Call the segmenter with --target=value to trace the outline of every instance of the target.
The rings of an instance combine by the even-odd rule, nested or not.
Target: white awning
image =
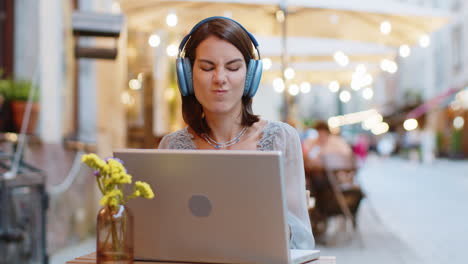
[[[422,35],[428,34],[439,29],[451,19],[451,14],[441,10],[392,1],[348,0],[344,1],[340,0],[292,0],[286,1],[288,13],[286,35],[291,36],[312,37],[342,39],[379,43],[386,45],[397,46],[404,44],[411,45],[417,43]],[[195,23],[206,17],[218,15],[229,16],[238,21],[255,35],[263,35],[278,36],[282,35],[281,24],[277,22],[275,13],[279,10],[280,0],[259,0],[255,1],[239,0],[213,0],[209,1],[179,0],[120,0],[121,7],[129,19],[129,26],[138,28],[145,31],[152,31],[162,28],[167,28],[165,21],[166,15],[170,12],[175,12],[179,19],[178,25],[171,30],[187,33]],[[380,33],[380,25],[384,20],[392,24],[392,31],[387,35]]]

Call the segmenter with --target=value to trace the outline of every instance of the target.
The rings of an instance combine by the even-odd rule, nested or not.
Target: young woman
[[[164,149],[207,149],[281,151],[284,156],[284,169],[286,181],[286,188],[288,212],[287,217],[291,232],[291,247],[301,249],[314,249],[314,240],[311,230],[306,203],[305,181],[302,155],[299,137],[295,129],[284,123],[264,120],[252,113],[252,98],[256,91],[261,77],[262,64],[259,57],[256,39],[238,23],[228,18],[222,17],[212,17],[199,22],[183,40],[179,49],[179,57],[177,61],[177,72],[179,87],[182,94],[182,105],[183,117],[188,127],[165,136],[161,142],[159,148]],[[258,59],[256,58],[253,46],[257,49]]]

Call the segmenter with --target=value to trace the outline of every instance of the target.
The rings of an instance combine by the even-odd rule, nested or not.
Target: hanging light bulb
[[[152,34],[148,39],[148,44],[152,47],[157,47],[159,46],[161,41],[160,37],[156,34]]]
[[[419,45],[424,48],[428,47],[430,44],[430,37],[428,35],[424,35],[419,38]]]
[[[334,81],[330,82],[330,83],[328,87],[330,91],[334,93],[338,92],[340,88],[340,83],[339,85],[338,81]]]
[[[367,100],[373,99],[372,98],[374,94],[373,90],[369,87],[368,87],[364,89],[362,93],[363,98]]]
[[[273,87],[275,91],[275,92],[280,93],[282,93],[285,89],[285,85],[283,79],[279,78],[275,78],[273,81]]]
[[[178,53],[178,47],[174,44],[172,44],[168,46],[166,50],[168,56],[173,57],[175,57]]]
[[[399,53],[401,57],[405,58],[409,56],[411,52],[411,50],[409,46],[407,45],[401,45],[399,49]]]
[[[345,103],[349,102],[351,98],[351,94],[350,92],[345,90],[346,91],[342,91],[339,95],[339,99],[344,103]]]
[[[139,80],[135,79],[131,79],[129,82],[129,88],[133,90],[137,90],[141,89],[141,82]]]
[[[174,27],[176,26],[178,22],[178,18],[176,14],[173,12],[169,13],[166,17],[166,22],[169,27]]]
[[[382,34],[386,35],[390,34],[391,30],[392,30],[392,26],[390,22],[387,21],[383,21],[380,25],[380,30]]]
[[[410,131],[416,129],[418,126],[418,121],[416,119],[410,118],[412,119],[408,119],[404,121],[403,126],[405,130]]]
[[[278,23],[282,23],[285,19],[285,14],[283,10],[277,10],[275,16],[276,14],[276,18]]]
[[[293,84],[289,86],[288,91],[290,95],[295,96],[299,94],[300,89],[298,85],[297,84]]]
[[[264,58],[263,60],[262,58],[263,65],[263,69],[265,70],[269,70],[271,68],[272,64],[272,60],[269,58]]]
[[[291,67],[287,67],[284,72],[284,74],[285,78],[289,80],[294,78],[295,74],[294,68],[293,70]]]
[[[310,92],[311,90],[311,84],[308,82],[302,82],[300,85],[300,89],[301,93],[306,94]]]
[[[458,117],[455,117],[453,121],[453,126],[457,129],[459,129],[463,128],[464,124],[464,118],[460,116],[456,116]]]

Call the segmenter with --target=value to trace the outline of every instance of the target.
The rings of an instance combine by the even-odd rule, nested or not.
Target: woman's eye
[[[236,71],[240,69],[240,67],[228,67],[227,69],[230,71]]]
[[[214,69],[212,68],[203,68],[202,66],[201,70],[204,71],[210,71]]]

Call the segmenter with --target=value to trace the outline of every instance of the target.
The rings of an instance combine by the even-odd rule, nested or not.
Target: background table
[[[96,253],[92,253],[87,255],[82,256],[70,261],[66,262],[66,264],[95,264],[96,262]],[[321,256],[319,259],[314,261],[308,262],[308,264],[336,264],[336,259],[335,257],[325,256]],[[134,264],[152,264],[150,263],[167,264],[164,262],[143,262],[135,261]],[[169,264],[175,264],[173,263],[166,263]]]

